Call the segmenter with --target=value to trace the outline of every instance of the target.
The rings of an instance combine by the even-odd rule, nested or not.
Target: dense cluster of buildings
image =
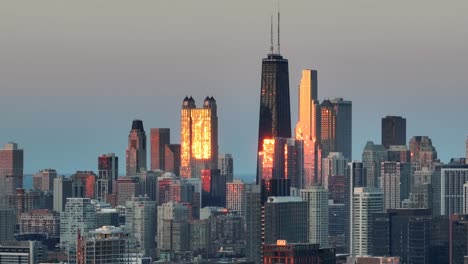
[[[23,150],[15,143],[8,143],[0,151],[0,263],[38,263],[42,262],[97,263],[368,263],[454,264],[465,263],[468,253],[468,139],[466,143],[466,157],[453,159],[445,165],[438,159],[436,149],[428,136],[413,136],[407,146],[406,119],[399,116],[382,117],[381,143],[369,142],[364,146],[361,161],[352,160],[352,102],[341,98],[318,100],[318,71],[303,69],[298,94],[298,120],[293,134],[291,126],[288,60],[280,55],[279,49],[273,49],[262,62],[256,182],[249,183],[234,178],[233,157],[229,154],[219,154],[217,103],[213,97],[207,97],[199,108],[192,97],[183,98],[180,122],[180,143],[172,143],[169,128],[151,128],[149,144],[142,120],[133,120],[125,156],[126,171],[124,176],[118,172],[119,158],[113,153],[97,156],[97,171],[78,171],[69,177],[61,176],[53,169],[41,170],[33,176],[33,190],[23,189]]]

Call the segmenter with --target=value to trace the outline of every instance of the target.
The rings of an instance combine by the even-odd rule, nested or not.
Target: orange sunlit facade
[[[302,77],[299,88],[299,114],[295,132],[295,139],[304,141],[304,175],[303,186],[308,187],[316,183],[320,183],[321,167],[321,163],[320,132],[320,107],[317,98],[317,71],[307,69],[302,71]]]
[[[204,102],[203,108],[196,108],[195,102],[192,97],[184,99],[181,114],[181,159],[180,176],[186,178],[200,178],[202,169],[217,169],[218,144],[217,140],[217,108],[215,99],[207,97]]]
[[[269,179],[273,178],[274,161],[275,147],[275,139],[271,139],[267,138],[263,140],[263,149],[264,150],[259,153],[259,157],[262,165],[261,168],[261,179],[266,180],[264,179]]]
[[[322,152],[325,157],[331,152],[336,151],[336,113],[333,106],[329,100],[324,100],[321,106],[321,140]]]

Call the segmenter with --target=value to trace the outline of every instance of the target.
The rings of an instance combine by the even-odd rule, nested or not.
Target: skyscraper
[[[141,195],[141,191],[142,191],[140,179],[139,177],[120,177],[117,181],[117,201],[116,201],[118,205],[125,206],[126,202],[126,201],[130,201],[133,197],[137,197]]]
[[[343,176],[345,175],[348,159],[344,157],[342,153],[338,152],[330,152],[328,156],[322,159],[322,185],[326,189],[330,189],[334,188],[329,184],[334,181],[330,179],[336,176]]]
[[[169,144],[165,145],[165,153],[164,151],[165,159],[165,166],[163,170],[166,172],[171,172],[178,176],[180,176],[181,156],[181,145],[179,144]]]
[[[0,242],[6,241],[10,241],[14,240],[15,227],[16,223],[16,219],[15,210],[11,208],[1,208],[0,206]]]
[[[245,194],[246,196],[246,215],[245,219],[246,233],[246,256],[248,260],[257,263],[261,263],[261,248],[262,236],[261,238],[262,221],[261,190],[260,185],[250,184],[246,186]]]
[[[261,181],[263,197],[263,203],[268,196],[289,196],[289,187],[301,188],[303,180],[303,165],[304,161],[303,154],[303,142],[300,140],[296,140],[293,138],[281,138],[278,137],[270,139],[264,139],[263,150],[258,155],[258,160],[259,162],[257,174]]]
[[[384,213],[376,213],[371,216],[372,220],[371,237],[371,255],[378,256],[399,256],[402,263],[410,263],[419,264],[434,263],[430,256],[430,247],[431,241],[430,237],[431,231],[431,209],[391,209]]]
[[[196,108],[195,101],[192,97],[185,97],[182,105],[181,116],[181,160],[180,177],[201,179],[201,171],[205,169],[214,170],[218,170],[218,126],[217,107],[216,100],[212,97],[206,97],[202,108]]]
[[[330,101],[333,106],[336,117],[336,151],[342,153],[348,160],[352,160],[352,102],[347,100],[343,100],[343,98],[335,98]]]
[[[432,140],[427,136],[415,136],[410,139],[409,144],[409,149],[411,153],[411,162],[413,165],[413,170],[418,171],[422,170],[422,168],[426,167],[432,170],[434,166],[432,165],[437,158],[437,152],[436,148],[432,144]]]
[[[10,142],[10,143],[5,144],[3,149],[0,149],[0,203],[2,202],[4,197],[8,195],[14,195],[17,188],[23,188],[23,150],[18,148],[18,144]]]
[[[381,183],[380,189],[381,189],[384,195],[384,207],[386,210],[391,209],[401,208],[400,184],[401,176],[400,163],[396,162],[382,162]]]
[[[371,233],[372,213],[380,213],[384,211],[383,202],[383,193],[374,188],[354,188],[352,204],[352,215],[350,223],[351,225],[351,255],[358,256],[365,256],[371,254],[371,240],[372,238]]]
[[[190,240],[189,220],[191,220],[190,205],[179,203],[169,202],[157,207],[157,242],[159,253],[159,258],[162,259],[171,260],[175,259],[177,254],[189,250],[190,246],[189,240]]]
[[[387,116],[384,118],[382,118],[382,144],[385,148],[389,148],[390,145],[406,145],[406,119],[400,116]]]
[[[44,169],[33,175],[33,188],[36,190],[48,191],[52,191],[53,189],[53,182],[56,177],[57,177],[57,174],[56,170],[50,169]]]
[[[468,138],[467,136],[466,143],[466,150],[465,163],[468,164]]]
[[[137,256],[135,240],[132,236],[132,233],[122,227],[104,226],[79,236],[78,242],[78,257],[79,255],[78,263],[113,263],[117,264],[138,263],[142,263],[137,260]]]
[[[347,224],[345,226],[345,244],[347,252],[351,252],[352,236],[352,229],[354,228],[352,224],[353,211],[353,197],[354,189],[358,187],[367,187],[366,180],[364,170],[363,163],[358,161],[353,161],[348,164],[346,174],[346,179],[344,195],[345,213],[345,220]]]
[[[91,199],[87,198],[68,198],[65,207],[65,211],[61,213],[60,222],[60,243],[62,248],[64,248],[68,255],[68,263],[76,263],[76,258],[77,240],[78,234],[82,235],[96,227],[96,212],[94,207],[91,203]]]
[[[320,107],[321,111],[321,138],[322,156],[327,156],[331,152],[336,152],[336,118],[337,120],[335,109],[330,100],[326,99],[322,103]]]
[[[245,183],[241,180],[236,179],[232,182],[227,183],[226,186],[226,208],[231,211],[239,212],[239,216],[240,215],[245,218],[246,211],[247,207],[246,194],[246,189],[248,184]]]
[[[328,191],[321,186],[312,186],[307,189],[301,189],[300,194],[303,200],[307,202],[308,236],[308,243],[319,244],[322,249],[328,246],[328,195],[329,197]]]
[[[279,45],[279,33],[278,36],[278,48],[275,53],[273,49],[273,33],[271,39],[270,53],[262,61],[261,85],[260,94],[259,124],[258,143],[258,153],[263,151],[263,143],[264,139],[270,139],[276,137],[291,138],[290,96],[289,89],[289,79],[288,60],[283,58],[280,54]],[[260,184],[261,179],[257,174],[257,184]],[[261,164],[257,161],[257,167]],[[279,32],[279,22],[278,24],[278,34]]]
[[[146,140],[146,135],[144,129],[142,120],[135,119],[132,123],[132,128],[129,135],[128,140],[128,146],[126,152],[126,176],[134,176],[138,173],[147,168],[147,156],[146,149],[147,145]]]
[[[156,202],[148,200],[148,197],[133,197],[131,200],[126,202],[125,208],[125,225],[127,229],[137,240],[140,251],[139,253],[146,257],[150,257],[155,259],[156,255],[155,254],[156,246],[155,242],[157,218],[156,217]]]
[[[95,195],[96,180],[97,176],[91,171],[77,171],[76,173],[71,176],[72,182],[72,196],[75,197],[89,198],[94,199]]]
[[[265,225],[264,234],[264,243],[268,244],[272,244],[279,240],[284,240],[291,241],[291,243],[299,243],[308,240],[307,233],[308,235],[307,203],[299,197],[289,196],[285,196],[283,197],[269,197],[265,205],[265,212],[264,221]]]
[[[70,178],[67,178],[63,176],[59,176],[54,179],[53,196],[53,207],[54,211],[61,212],[65,209],[66,199],[72,196],[72,182]]]
[[[381,170],[381,162],[387,160],[387,151],[383,145],[375,145],[373,141],[368,141],[365,146],[363,151],[362,158],[362,162],[364,167],[364,171],[366,179],[367,187],[375,188],[380,186],[379,182]]]
[[[113,152],[108,154],[103,154],[98,157],[98,172],[95,191],[96,191],[96,199],[103,201],[107,201],[107,195],[113,193],[113,188],[116,181],[118,177],[118,158]]]
[[[304,189],[316,183],[321,183],[321,161],[320,138],[321,134],[320,129],[321,128],[320,121],[321,116],[319,103],[317,99],[318,88],[317,87],[317,71],[307,69],[302,71],[302,76],[299,88],[299,102],[298,120],[295,131],[295,138],[303,141],[304,157]]]
[[[228,183],[233,181],[233,173],[234,169],[233,158],[231,154],[227,153],[228,154],[219,154],[218,157],[218,164],[220,171],[220,175],[222,175],[226,178],[226,182]]]
[[[151,170],[154,171],[158,169],[163,171],[165,167],[165,145],[170,144],[170,128],[152,128],[150,133],[151,157]]]
[[[468,180],[468,165],[464,164],[448,164],[446,165],[439,165],[435,167],[435,171],[433,175],[432,180],[434,190],[433,207],[434,213],[437,215],[449,215],[462,213],[463,209],[463,186]]]

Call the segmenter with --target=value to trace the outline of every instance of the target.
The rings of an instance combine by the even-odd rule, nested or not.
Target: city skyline
[[[103,153],[114,152],[123,161],[129,122],[136,117],[144,121],[147,133],[154,127],[169,127],[173,132],[174,142],[178,142],[180,101],[187,95],[199,100],[208,95],[216,98],[218,104],[220,153],[232,153],[235,160],[235,176],[249,173],[251,181],[255,178],[258,105],[261,58],[268,52],[269,14],[270,1],[248,4],[253,8],[236,17],[230,9],[242,11],[242,3],[217,4],[213,1],[202,1],[196,4],[188,3],[183,7],[173,4],[150,4],[146,7],[181,8],[188,17],[179,24],[170,25],[170,32],[156,22],[175,14],[173,9],[161,18],[155,18],[141,6],[128,10],[129,14],[106,12],[104,4],[88,14],[93,22],[100,21],[95,31],[85,26],[90,24],[72,12],[71,6],[83,9],[91,5],[83,4],[58,5],[56,14],[46,8],[53,6],[46,1],[40,4],[34,3],[33,17],[42,19],[21,20],[32,13],[16,3],[7,4],[1,22],[0,31],[10,36],[0,50],[0,55],[6,60],[0,61],[1,113],[11,113],[0,118],[5,125],[0,132],[0,142],[15,141],[25,150],[25,173],[34,173],[45,168],[55,168],[59,174],[72,173],[77,170],[97,170],[96,157]],[[462,52],[468,41],[460,32],[468,20],[462,11],[468,7],[465,3],[455,8],[425,1],[423,7],[408,2],[403,9],[403,1],[366,6],[367,0],[354,5],[348,4],[342,9],[334,4],[318,3],[316,7],[303,2],[282,4],[282,53],[289,61],[292,126],[297,122],[297,88],[302,69],[309,68],[319,71],[320,99],[342,97],[353,102],[353,159],[359,159],[366,142],[371,140],[380,145],[380,120],[387,115],[398,115],[407,119],[407,140],[413,136],[430,136],[442,161],[447,162],[452,156],[461,157],[465,154],[464,144],[468,125],[462,122],[464,109],[468,80],[464,73],[468,66]],[[206,61],[201,70],[180,69],[187,61]],[[208,22],[219,11],[227,16],[217,27],[210,26]],[[66,34],[54,22],[62,19],[70,29]],[[227,54],[234,42],[238,40],[239,51]],[[304,16],[307,10],[318,16],[305,21]],[[130,42],[125,35],[133,33],[137,43]],[[131,16],[141,12],[141,20],[131,21]],[[329,11],[331,18],[325,19],[319,10]],[[196,27],[203,38],[193,39]],[[197,17],[198,11],[204,11],[208,18]],[[80,58],[68,55],[74,51],[84,56]],[[106,37],[96,34],[111,28]],[[113,48],[107,49],[107,41],[115,41]],[[115,3],[115,8],[125,8],[127,4]],[[372,18],[375,25],[367,25],[365,21]],[[132,43],[141,48],[142,53],[135,51]],[[124,171],[125,162],[120,162],[119,170]],[[74,43],[79,38],[94,40]],[[35,38],[39,32],[45,34],[44,38]],[[397,24],[395,14],[403,20]],[[168,46],[174,42],[178,43],[173,49]],[[176,51],[181,53],[179,57],[173,57]],[[304,36],[303,31],[313,36]],[[170,92],[173,87],[182,87]]]

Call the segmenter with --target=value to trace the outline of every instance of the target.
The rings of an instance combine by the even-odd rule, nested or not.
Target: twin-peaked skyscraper
[[[186,97],[183,102],[181,113],[181,163],[180,176],[186,178],[201,178],[202,174],[202,170],[209,171],[218,169],[218,126],[217,107],[216,100],[212,97],[206,97],[202,108],[196,108],[195,101],[192,97]]]

